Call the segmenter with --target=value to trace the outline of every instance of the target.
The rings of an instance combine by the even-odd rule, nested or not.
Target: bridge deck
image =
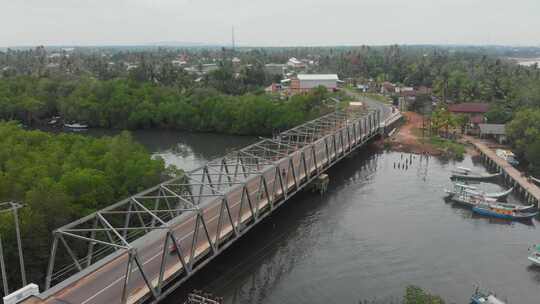
[[[368,113],[348,112],[335,112],[282,133],[271,139],[266,139],[240,150],[231,153],[183,176],[149,189],[59,229],[55,232],[47,283],[54,286],[40,295],[44,303],[138,303],[144,300],[155,302],[163,298],[289,198],[308,184],[321,173],[370,139],[378,134],[381,124],[379,111],[373,111]],[[55,267],[56,257],[62,248],[73,263],[62,268]]]

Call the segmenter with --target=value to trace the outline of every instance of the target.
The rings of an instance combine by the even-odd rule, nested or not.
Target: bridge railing
[[[380,115],[379,111],[363,112],[340,111],[334,112],[239,150],[230,153],[184,175],[149,189],[67,225],[55,231],[47,277],[45,297],[52,295],[91,273],[95,277],[105,276],[104,266],[112,264],[125,269],[118,297],[124,303],[149,297],[161,299],[270,213],[321,173],[363,143],[379,133]],[[64,256],[70,259],[72,263],[59,269],[55,265],[59,248],[64,248]],[[157,252],[160,258],[158,267],[146,266],[147,251]]]

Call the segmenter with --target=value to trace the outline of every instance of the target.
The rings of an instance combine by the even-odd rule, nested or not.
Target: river
[[[476,285],[494,292],[511,303],[537,304],[540,293],[540,268],[531,267],[527,259],[527,249],[529,245],[540,242],[536,219],[530,224],[494,220],[475,216],[471,211],[445,202],[443,189],[450,186],[449,170],[457,166],[470,167],[477,171],[485,171],[484,167],[469,156],[459,162],[448,162],[437,159],[364,148],[353,156],[342,161],[328,171],[331,181],[325,196],[307,192],[299,194],[196,275],[182,288],[169,297],[167,304],[181,304],[187,292],[196,289],[201,289],[225,298],[225,303],[322,303],[357,303],[361,300],[377,300],[384,303],[401,298],[406,286],[410,284],[418,285],[432,293],[441,295],[449,303],[467,303]],[[252,143],[257,138],[176,132],[149,132],[134,132],[134,137],[167,162],[185,169],[191,169],[230,150]],[[481,188],[491,191],[503,189],[496,184],[480,184]],[[412,163],[405,169],[394,167],[398,163],[403,164],[412,158]]]

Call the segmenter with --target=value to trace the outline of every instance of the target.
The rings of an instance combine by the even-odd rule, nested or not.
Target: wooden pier
[[[538,207],[540,200],[540,188],[531,181],[522,173],[503,159],[497,156],[495,152],[480,140],[469,136],[464,136],[464,139],[473,145],[480,153],[482,158],[490,168],[500,171],[506,183],[514,187],[517,192],[525,199],[524,203],[534,204]]]

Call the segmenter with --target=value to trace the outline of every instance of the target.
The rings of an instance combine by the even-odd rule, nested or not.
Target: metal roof
[[[505,125],[503,124],[479,124],[479,126],[481,134],[486,134],[501,135],[505,135]]]
[[[489,104],[485,103],[461,103],[459,104],[455,104],[449,105],[449,107],[448,108],[450,112],[459,113],[484,113],[488,112],[489,108]]]
[[[298,74],[297,76],[299,80],[333,80],[337,81],[339,79],[338,78],[337,74]]]

